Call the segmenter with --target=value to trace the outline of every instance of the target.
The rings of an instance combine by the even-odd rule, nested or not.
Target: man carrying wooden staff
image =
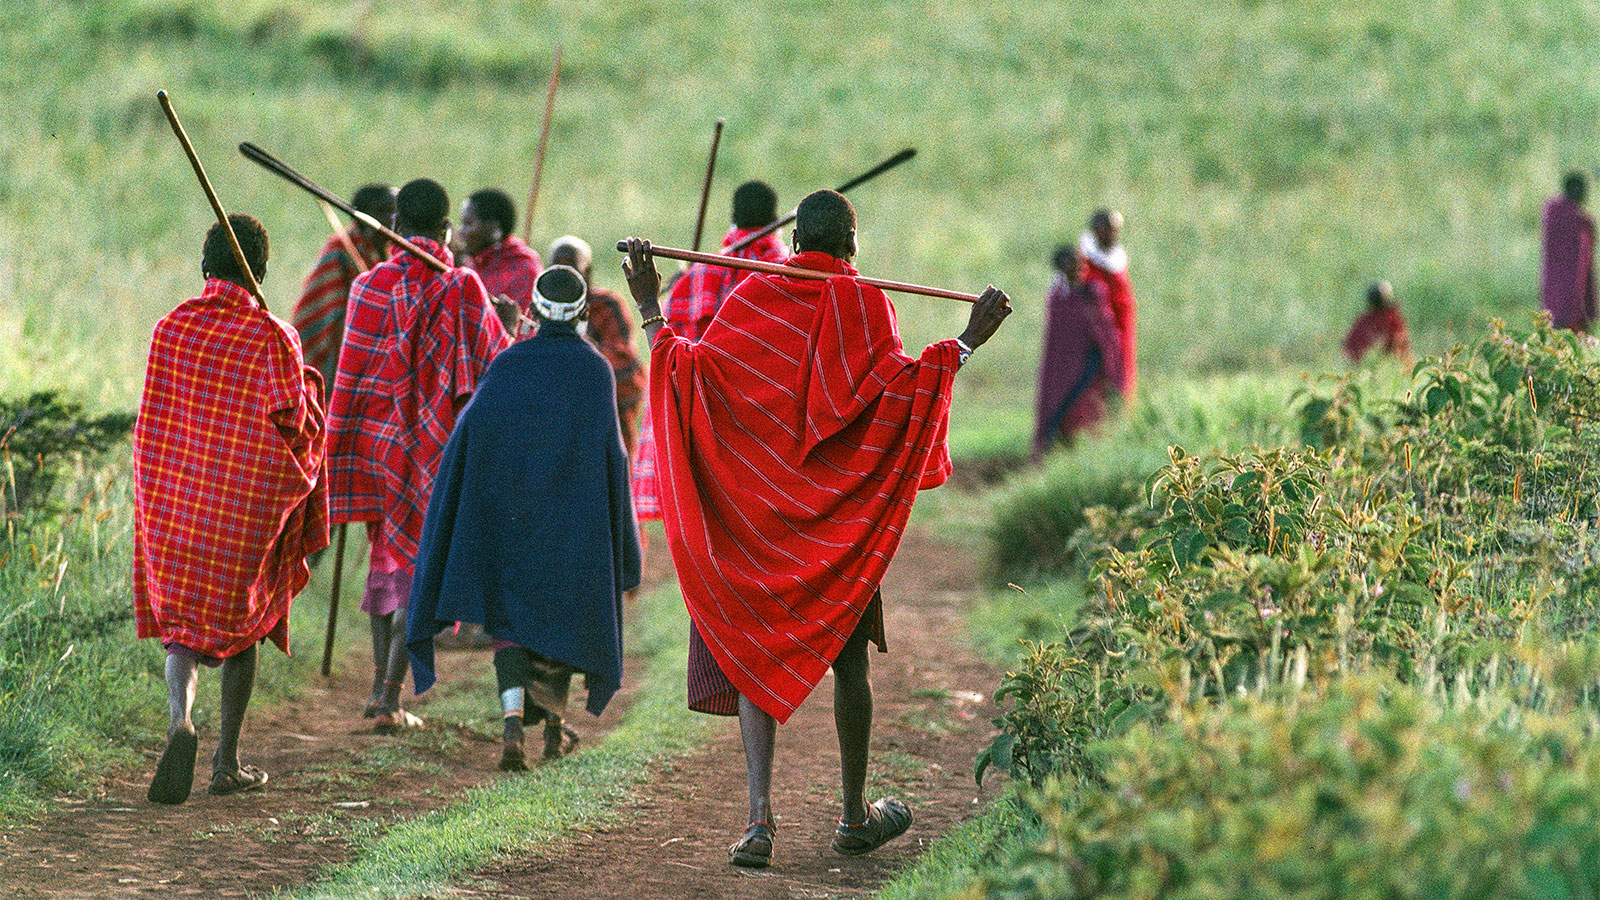
[[[325,389],[332,390],[342,340],[350,286],[356,277],[388,256],[388,240],[368,225],[358,220],[330,238],[323,246],[313,269],[306,277],[292,315],[293,324],[300,336],[306,361],[323,375]],[[356,189],[350,204],[380,222],[389,223],[394,217],[396,189],[389,185],[369,184]]]
[[[726,268],[695,263],[673,284],[662,312],[677,336],[696,341],[703,335],[723,303],[747,273]],[[725,252],[777,219],[777,193],[766,183],[757,179],[740,184],[732,196],[732,223],[720,245]],[[658,482],[656,448],[647,404],[633,471],[633,490],[637,515],[642,520],[662,518],[662,510]],[[733,254],[741,258],[776,263],[783,263],[789,257],[776,233],[768,233]]]
[[[437,465],[457,416],[495,355],[512,342],[476,273],[454,266],[440,273],[401,247],[391,258],[356,279],[352,286],[346,331],[329,412],[330,507],[334,523],[366,522],[371,548],[367,588],[360,608],[370,616],[374,662],[373,690],[364,712],[382,734],[421,726],[420,719],[400,707],[400,691],[409,667],[405,647],[406,610],[425,510]],[[396,229],[423,251],[451,266],[449,204],[445,189],[430,179],[417,179],[402,187],[397,197]]]
[[[769,865],[775,836],[770,784],[777,724],[788,719],[832,666],[844,802],[832,849],[849,856],[870,852],[910,827],[911,810],[891,797],[867,804],[864,791],[872,717],[867,644],[885,647],[880,583],[900,542],[917,490],[941,485],[952,472],[946,441],[953,378],[968,356],[990,338],[1010,311],[1007,295],[991,286],[977,299],[962,337],[934,343],[915,359],[903,353],[892,306],[882,290],[862,284],[849,261],[856,251],[856,217],[848,200],[834,191],[818,191],[800,203],[790,265],[834,275],[825,282],[771,274],[752,275],[735,287],[698,343],[665,326],[659,303],[660,280],[646,242],[630,240],[624,269],[651,345],[650,403],[657,442],[667,539],[694,627],[688,669],[690,708],[740,718],[750,799],[748,827],[729,852],[732,864],[755,867]]]
[[[220,735],[213,759],[209,793],[221,795],[260,788],[268,774],[240,762],[238,744],[257,669],[257,643],[268,638],[287,654],[289,605],[310,577],[305,557],[328,544],[327,496],[323,485],[324,433],[321,377],[304,363],[295,330],[255,303],[248,287],[265,276],[269,247],[266,231],[251,215],[227,216],[255,280],[236,259],[221,221],[205,237],[201,267],[206,280],[201,296],[182,303],[156,325],[133,442],[135,529],[133,589],[138,637],[158,637],[167,651],[165,669],[171,717],[167,743],[147,795],[153,803],[176,804],[186,801],[192,786],[198,739],[191,719],[199,665],[221,667]]]

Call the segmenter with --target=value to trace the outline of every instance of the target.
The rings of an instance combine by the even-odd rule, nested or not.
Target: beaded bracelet
[[[641,328],[646,328],[653,324],[658,323],[665,324],[666,321],[664,315],[655,315],[644,320],[641,324]]]

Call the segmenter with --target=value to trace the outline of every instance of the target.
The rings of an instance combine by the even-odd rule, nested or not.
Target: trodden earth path
[[[953,545],[913,528],[902,545],[883,584],[889,654],[871,653],[876,718],[867,800],[893,794],[910,804],[916,818],[908,833],[865,857],[842,857],[828,847],[839,815],[839,760],[832,715],[830,677],[779,731],[772,793],[777,833],[772,867],[759,871],[730,866],[727,850],[746,826],[747,805],[742,748],[735,720],[727,720],[705,747],[657,773],[636,801],[620,810],[615,824],[577,837],[528,858],[490,867],[447,896],[479,898],[673,898],[677,900],[827,900],[866,897],[925,850],[931,841],[978,811],[981,798],[972,774],[975,755],[993,737],[991,694],[999,673],[972,650],[964,615],[977,593],[977,562],[969,547]]]
[[[979,809],[971,762],[992,734],[989,698],[998,674],[971,651],[963,613],[976,594],[976,562],[969,551],[914,530],[904,542],[884,586],[889,654],[872,653],[876,714],[869,799],[893,793],[910,803],[917,819],[907,834],[867,857],[843,858],[828,848],[838,811],[838,757],[831,712],[831,683],[825,682],[779,734],[773,794],[778,831],[773,868],[761,871],[737,870],[727,863],[727,848],[746,824],[743,760],[736,724],[728,719],[703,748],[658,771],[609,826],[570,836],[547,848],[474,874],[449,896],[502,897],[842,898],[866,896],[925,849],[929,842]],[[475,786],[499,777],[497,726],[484,720],[462,723],[431,713],[427,696],[413,707],[431,722],[427,730],[398,737],[379,737],[351,711],[365,698],[364,658],[347,660],[331,681],[309,681],[294,700],[252,716],[246,727],[245,760],[266,769],[273,779],[263,791],[218,799],[204,793],[214,729],[202,729],[195,792],[177,808],[149,804],[143,799],[154,763],[112,775],[93,801],[64,800],[37,824],[0,830],[0,895],[10,898],[125,897],[244,897],[299,886],[354,855],[353,835],[447,806]],[[440,654],[441,683],[475,682],[492,698],[493,676],[488,651],[454,651]],[[591,747],[623,718],[638,669],[630,660],[623,690],[599,720],[580,714],[568,719]],[[665,576],[665,553],[656,552],[648,576]]]

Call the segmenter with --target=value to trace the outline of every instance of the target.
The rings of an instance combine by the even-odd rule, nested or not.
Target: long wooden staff
[[[347,537],[348,524],[342,523],[337,526],[337,534],[324,647],[321,666],[321,672],[324,677],[331,675],[331,663],[336,632],[342,580],[343,563]],[[367,272],[371,266],[354,245],[331,205],[319,198],[318,203],[332,229],[361,272]]]
[[[725,123],[724,119],[718,117],[714,126],[714,132],[704,179],[693,238],[692,249],[698,252],[701,246],[706,215],[721,136]]]
[[[846,193],[853,188],[860,185],[909,160],[917,154],[915,148],[906,148],[870,169],[836,188],[839,193]],[[797,215],[797,209],[729,247],[726,252],[731,254],[738,252],[756,241],[794,221]]]
[[[318,205],[323,212],[334,234],[361,272],[369,270],[371,265],[358,250],[348,235],[344,227],[337,217],[333,207],[326,202],[318,199]]]
[[[833,273],[746,259],[719,254],[712,254],[652,245],[649,252],[653,256],[736,269],[788,276],[802,279],[824,281],[837,276]],[[855,281],[889,291],[972,302],[977,302],[978,295],[887,280],[857,276]],[[627,252],[627,241],[620,241],[616,244],[618,252]]]
[[[165,90],[158,90],[157,98],[173,131],[183,148],[201,185],[206,196],[224,230],[235,259],[246,282],[246,288],[263,310],[268,308],[258,283],[224,209],[200,162],[195,150],[178,118],[169,96]]]
[[[552,121],[555,96],[559,82],[562,59],[562,48],[557,44],[552,69],[549,80],[540,137],[536,154],[535,169],[525,212],[523,235],[524,241],[531,241],[534,213],[539,192],[542,173]]]
[[[450,267],[420,247],[368,214],[356,209],[348,203],[305,177],[263,149],[249,142],[239,144],[239,151],[248,158],[327,203],[382,234],[394,243],[420,259],[431,268],[438,272],[448,271]]]

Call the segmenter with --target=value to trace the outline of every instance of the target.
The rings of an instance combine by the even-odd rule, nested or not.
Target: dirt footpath
[[[705,749],[657,774],[639,802],[622,811],[622,824],[578,837],[541,855],[483,871],[456,896],[480,898],[740,898],[854,898],[867,896],[941,834],[977,811],[972,761],[992,735],[990,694],[998,681],[997,670],[974,657],[962,614],[977,593],[976,562],[969,548],[945,544],[913,532],[902,545],[884,585],[889,654],[872,653],[876,719],[868,799],[893,793],[910,803],[916,817],[909,833],[870,855],[849,859],[828,849],[838,815],[838,755],[831,710],[832,682],[827,678],[791,721],[780,728],[774,779],[774,805],[778,830],[772,869],[740,870],[728,864],[727,848],[744,831],[747,804],[742,751],[735,720],[728,719]]]

